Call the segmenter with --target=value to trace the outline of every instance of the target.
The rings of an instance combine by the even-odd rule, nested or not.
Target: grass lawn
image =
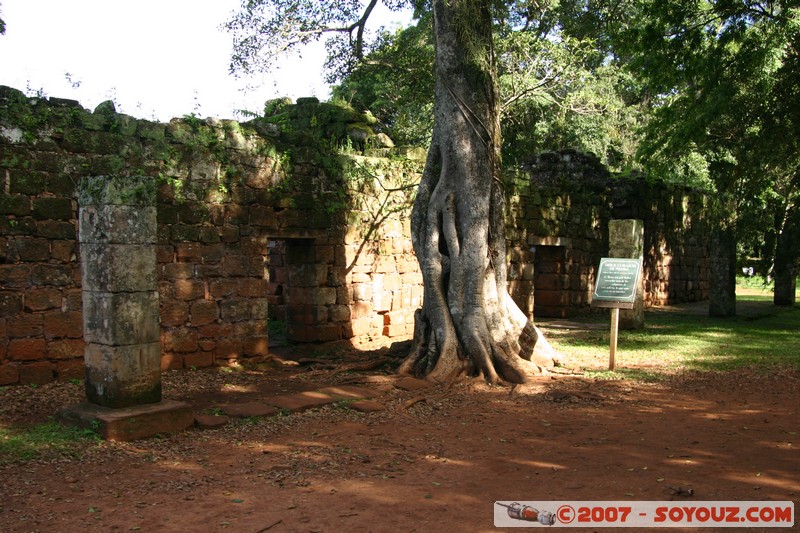
[[[613,379],[625,377],[650,380],[682,370],[725,370],[747,366],[769,369],[779,366],[800,369],[800,305],[785,308],[772,306],[772,293],[760,287],[738,286],[737,291],[737,303],[748,311],[732,318],[712,318],[702,313],[657,310],[646,310],[644,330],[637,331],[620,331],[617,354],[617,372],[608,372],[610,323],[609,318],[610,311],[593,316],[585,321],[598,327],[607,324],[609,328],[571,330],[545,329],[553,346],[567,357],[568,361],[583,368],[590,376]]]

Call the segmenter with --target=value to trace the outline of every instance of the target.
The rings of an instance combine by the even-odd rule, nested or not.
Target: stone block
[[[62,381],[69,380],[83,380],[85,373],[83,359],[81,356],[80,358],[57,361],[55,364],[55,371],[57,379]]]
[[[269,315],[269,298],[252,298],[249,300],[250,318],[254,320],[264,320],[268,319]]]
[[[38,337],[43,335],[44,331],[44,324],[43,315],[39,313],[23,313],[12,317],[7,320],[7,328],[9,337]]]
[[[159,342],[146,343],[123,346],[111,346],[89,342],[85,348],[84,359],[86,370],[86,397],[92,403],[108,407],[119,408],[142,404],[159,402],[161,398],[161,381],[160,377],[161,359],[161,346]]]
[[[265,334],[264,336],[252,336],[244,339],[243,346],[244,354],[248,356],[264,356],[269,354],[269,345],[268,338]]]
[[[183,279],[181,280],[176,280],[174,284],[175,298],[180,300],[189,301],[199,299],[205,297],[205,284],[203,281],[194,279]]]
[[[79,208],[79,234],[81,243],[104,244],[155,244],[157,232],[157,215],[155,207],[112,205],[90,205]]]
[[[397,264],[393,256],[388,256],[382,255],[377,258],[375,265],[375,272],[380,273],[397,273]]]
[[[297,325],[289,324],[287,328],[287,339],[299,342],[328,342],[342,339],[342,332],[341,327],[337,324],[317,325],[313,326]]]
[[[278,412],[278,408],[274,406],[259,402],[248,402],[244,403],[234,404],[223,406],[222,411],[228,416],[238,418],[245,418],[266,416],[270,416]]]
[[[50,251],[49,240],[42,238],[15,238],[13,248],[16,253],[19,260],[29,262],[48,261],[50,258]]]
[[[211,323],[217,320],[219,313],[219,307],[216,301],[210,300],[197,300],[191,304],[190,312],[191,314],[191,324],[194,326],[199,326]]]
[[[249,301],[245,299],[234,299],[232,300],[224,300],[219,303],[220,315],[223,320],[227,322],[236,322],[250,319],[250,308]]]
[[[31,363],[18,366],[19,376],[19,382],[24,385],[43,385],[52,382],[55,376],[54,372],[55,368],[52,363],[45,361]]]
[[[370,334],[371,330],[371,316],[365,316],[365,317],[353,319],[351,322],[351,329],[353,337],[358,337]]]
[[[351,316],[350,307],[346,305],[335,305],[330,307],[330,320],[333,322],[345,322],[349,321]]]
[[[161,326],[172,327],[181,326],[185,324],[189,321],[189,306],[186,302],[180,301],[164,301],[162,298],[160,312]]]
[[[181,370],[183,367],[183,355],[167,353],[162,355],[160,363],[160,367],[161,371],[174,370]]]
[[[194,265],[190,263],[165,263],[161,268],[161,278],[165,280],[182,280],[192,278],[194,275]]]
[[[170,352],[175,352],[184,353],[193,352],[198,349],[198,340],[197,331],[194,329],[183,327],[161,332],[161,342],[165,351]]]
[[[204,415],[196,414],[194,420],[195,427],[199,429],[214,429],[219,428],[225,425],[229,422],[230,418],[226,416],[210,415]]]
[[[241,255],[226,255],[222,260],[223,270],[223,275],[227,277],[243,277],[248,275],[249,262],[247,256]]]
[[[82,427],[94,429],[103,439],[117,441],[131,441],[150,437],[160,434],[181,431],[192,426],[194,422],[194,416],[189,404],[172,400],[163,400],[158,402],[122,408],[112,408],[85,403],[60,412],[59,417],[64,422]]]
[[[46,357],[49,359],[63,359],[78,358],[83,356],[85,343],[82,339],[62,339],[53,341],[47,343],[46,350]]]
[[[15,194],[4,194],[0,196],[0,215],[26,216],[31,214],[31,203],[29,195]]]
[[[408,333],[408,329],[406,324],[394,324],[390,325],[384,326],[383,335],[389,337],[405,337]]]
[[[242,297],[255,298],[264,297],[269,293],[270,283],[267,279],[256,279],[249,278],[241,280],[237,291],[237,295]]]
[[[184,366],[187,368],[204,368],[212,366],[214,362],[213,354],[209,352],[198,352],[184,355]]]
[[[336,289],[332,287],[319,287],[312,290],[312,304],[320,306],[332,305],[336,304],[337,298]]]
[[[373,400],[360,400],[348,404],[348,408],[358,412],[365,413],[379,412],[385,410],[385,406],[381,403]]]
[[[198,334],[198,338],[215,338],[213,339],[232,336],[234,331],[233,325],[229,324],[213,323],[215,324],[210,324],[197,328]]]
[[[58,289],[46,288],[48,289],[32,289],[24,293],[24,308],[28,311],[41,311],[56,308],[61,308],[62,302],[62,291]]]
[[[46,197],[41,197],[33,200],[33,206],[32,213],[34,217],[40,220],[59,220],[66,221],[74,218],[74,212],[72,200],[68,198]]]
[[[123,345],[134,345],[153,342],[158,342],[160,334],[159,322],[159,297],[157,291],[125,293],[94,292],[84,290],[83,297],[84,338],[87,342],[118,346]]]
[[[7,352],[7,357],[12,360],[17,361],[31,361],[45,358],[46,351],[46,340],[39,338],[23,338],[19,339],[11,339],[8,345]]]
[[[215,279],[210,281],[209,282],[209,292],[212,297],[217,298],[225,298],[234,295],[238,291],[239,285],[239,280],[231,279]]]
[[[47,285],[64,287],[76,285],[79,281],[79,269],[70,265],[42,264],[37,264],[32,268],[31,273],[30,282],[36,285]]]
[[[152,290],[156,285],[156,264],[155,247],[151,245],[127,244],[81,244],[82,287],[86,290],[108,292],[128,292]]]
[[[178,262],[200,262],[202,258],[202,250],[200,242],[180,242],[175,244],[175,257]]]
[[[278,396],[266,399],[270,405],[293,412],[299,412],[335,403],[339,400],[326,394],[318,392],[309,391],[305,392]]]
[[[21,294],[16,292],[0,292],[0,317],[11,317],[23,310],[23,299]],[[0,277],[0,281],[3,281],[1,275]]]
[[[353,283],[353,298],[355,302],[368,302],[372,300],[373,296],[373,288],[371,283]]]
[[[373,310],[371,302],[354,302],[350,307],[351,313],[351,317],[355,319],[367,317],[373,314]]]
[[[335,398],[344,399],[366,399],[374,397],[376,393],[374,390],[366,388],[347,385],[341,385],[339,386],[333,386],[320,389],[319,392],[326,394]]]
[[[205,264],[221,262],[225,254],[225,247],[221,244],[206,244],[202,246],[200,251],[201,255],[201,261]]]
[[[15,384],[19,382],[19,374],[18,365],[14,364],[2,364],[0,367],[0,386]]]
[[[99,206],[108,205],[154,206],[156,199],[157,184],[155,179],[143,176],[90,176],[82,179],[78,187],[79,203],[82,206],[95,205]]]
[[[61,240],[51,242],[51,259],[65,263],[70,263],[75,261],[75,243],[71,241]]]

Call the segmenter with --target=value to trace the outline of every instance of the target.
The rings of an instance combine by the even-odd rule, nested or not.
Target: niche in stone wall
[[[534,317],[556,317],[563,318],[569,316],[569,279],[567,266],[567,246],[555,245],[536,245],[534,255]]]
[[[312,238],[285,238],[273,237],[268,242],[269,279],[267,296],[274,310],[268,311],[268,317],[273,321],[269,326],[271,348],[290,343],[325,342],[343,339],[343,325],[349,317],[340,316],[340,308],[348,309],[344,302],[339,302],[340,296],[336,287],[331,284],[330,276],[333,258],[332,247]]]

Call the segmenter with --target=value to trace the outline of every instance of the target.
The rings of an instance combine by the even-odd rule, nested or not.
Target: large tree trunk
[[[774,258],[774,278],[775,282],[773,304],[781,306],[793,306],[796,301],[797,277],[797,262],[800,246],[798,246],[798,224],[800,224],[800,211],[790,204],[783,211],[779,217],[779,223],[776,229],[777,237]]]
[[[447,382],[464,375],[482,375],[491,383],[505,381],[519,383],[553,365],[557,356],[508,295],[506,278],[505,231],[503,216],[504,192],[500,174],[500,135],[498,102],[492,42],[492,19],[488,0],[433,0],[436,53],[435,121],[431,145],[412,213],[412,241],[421,267],[425,289],[423,308],[417,311],[413,349],[398,371]]]

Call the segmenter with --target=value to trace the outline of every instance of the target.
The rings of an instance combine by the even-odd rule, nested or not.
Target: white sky
[[[246,80],[238,80],[228,74],[232,38],[220,27],[240,5],[241,0],[0,0],[0,17],[6,22],[6,35],[0,35],[0,85],[10,86],[31,94],[42,91],[48,96],[76,99],[89,111],[104,100],[114,100],[118,111],[141,117],[166,121],[192,112],[204,117],[235,118],[235,111],[243,109],[261,113],[266,100],[280,96],[298,97],[316,96],[324,100],[330,95],[323,78],[324,47],[320,44],[304,52],[301,58],[287,58],[278,71]],[[382,11],[375,28],[382,24],[392,28],[395,19],[407,23],[410,18]]]

